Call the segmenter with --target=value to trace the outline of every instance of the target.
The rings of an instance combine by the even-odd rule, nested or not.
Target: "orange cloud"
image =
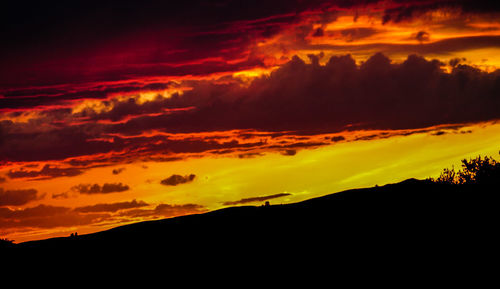
[[[240,175],[225,176],[241,163],[252,164],[245,177],[258,175],[258,171],[271,171],[268,163],[284,158],[276,163],[276,170],[302,165],[307,166],[321,161],[330,146],[377,148],[376,143],[386,140],[393,149],[384,155],[389,158],[403,150],[389,140],[412,139],[415,146],[422,147],[421,139],[453,147],[452,139],[466,140],[461,149],[470,144],[477,152],[481,149],[464,126],[499,119],[500,13],[498,5],[485,1],[440,0],[432,1],[267,1],[214,3],[202,0],[190,0],[119,9],[101,4],[98,16],[88,10],[88,3],[73,1],[71,5],[55,9],[37,5],[23,8],[23,25],[14,11],[5,13],[4,37],[13,40],[0,48],[0,174],[0,227],[11,232],[43,232],[78,226],[88,231],[128,222],[200,212],[217,207],[224,201],[239,203],[286,195],[289,202],[311,194],[301,174],[291,169],[284,174],[293,185],[293,194],[288,195],[275,178],[260,175],[253,180],[267,179],[265,186],[276,188],[267,196],[253,197],[248,194],[262,189],[263,185],[241,189],[246,180]],[[337,155],[344,167],[336,172],[343,177],[338,183],[360,186],[377,178],[388,180],[381,168],[395,166],[368,156],[362,159],[353,154],[360,171],[353,172],[352,161]],[[72,6],[72,19],[65,19],[65,30],[53,25]],[[225,166],[200,173],[225,156],[232,156]],[[138,170],[133,166],[143,162],[156,169]],[[436,162],[436,151],[418,158]],[[313,171],[330,172],[330,164],[324,164]],[[189,200],[192,188],[205,193]],[[491,132],[482,136],[492,143],[498,143]],[[53,198],[44,198],[38,191],[49,191]],[[397,165],[415,164],[415,160],[406,159]],[[332,189],[329,179],[322,179],[325,188]],[[317,178],[306,167],[308,180]],[[168,170],[167,163],[183,170]],[[220,182],[206,188],[213,178]],[[403,175],[398,168],[391,175]],[[370,158],[371,164],[361,163]]]

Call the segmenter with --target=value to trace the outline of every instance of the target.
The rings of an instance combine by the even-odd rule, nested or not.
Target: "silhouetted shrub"
[[[457,175],[454,169],[454,167],[452,167],[452,169],[445,168],[438,178],[435,180],[433,180],[439,183],[443,183],[452,184],[456,182],[456,179]]]
[[[485,156],[484,158],[480,156],[470,160],[462,159],[462,169],[457,171],[452,167],[451,169],[445,168],[441,174],[437,179],[430,179],[435,182],[449,184],[478,184],[489,185],[500,184],[500,163],[491,157]]]
[[[8,248],[14,246],[13,240],[10,240],[6,238],[0,238],[0,249],[3,248]]]

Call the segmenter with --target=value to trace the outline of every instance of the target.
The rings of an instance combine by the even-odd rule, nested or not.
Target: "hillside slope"
[[[297,203],[284,205],[232,207],[206,213],[132,224],[97,233],[79,236],[75,238],[65,237],[16,244],[15,249],[32,251],[36,249],[53,252],[124,252],[128,254],[147,253],[163,253],[173,257],[187,255],[251,255],[269,252],[286,254],[287,252],[318,253],[332,251],[339,255],[372,253],[393,255],[402,250],[411,252],[416,255],[431,251],[452,254],[458,250],[463,253],[470,246],[482,245],[474,249],[481,249],[493,243],[498,217],[498,193],[492,188],[477,186],[462,186],[438,184],[428,181],[410,179],[400,183],[370,188],[349,190]]]

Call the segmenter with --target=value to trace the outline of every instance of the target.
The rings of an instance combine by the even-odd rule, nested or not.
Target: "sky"
[[[497,157],[500,149],[500,6],[497,1],[439,0],[280,1],[188,0],[182,1],[81,1],[22,3],[13,0],[2,4],[0,60],[0,236],[17,242],[95,232],[130,223],[205,212],[230,206],[292,203],[348,189],[393,183],[412,178],[437,177],[444,167],[459,167],[461,159],[485,155]]]

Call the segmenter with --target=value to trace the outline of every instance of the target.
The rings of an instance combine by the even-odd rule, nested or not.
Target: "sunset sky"
[[[128,223],[209,211],[229,206],[291,203],[344,190],[397,182],[410,178],[437,177],[444,167],[460,167],[460,159],[486,155],[497,158],[500,147],[500,42],[500,1],[456,0],[324,1],[279,0],[273,1],[187,0],[183,1],[69,1],[52,5],[44,1],[27,5],[14,0],[2,5],[0,60],[0,236],[17,242],[100,231]]]

